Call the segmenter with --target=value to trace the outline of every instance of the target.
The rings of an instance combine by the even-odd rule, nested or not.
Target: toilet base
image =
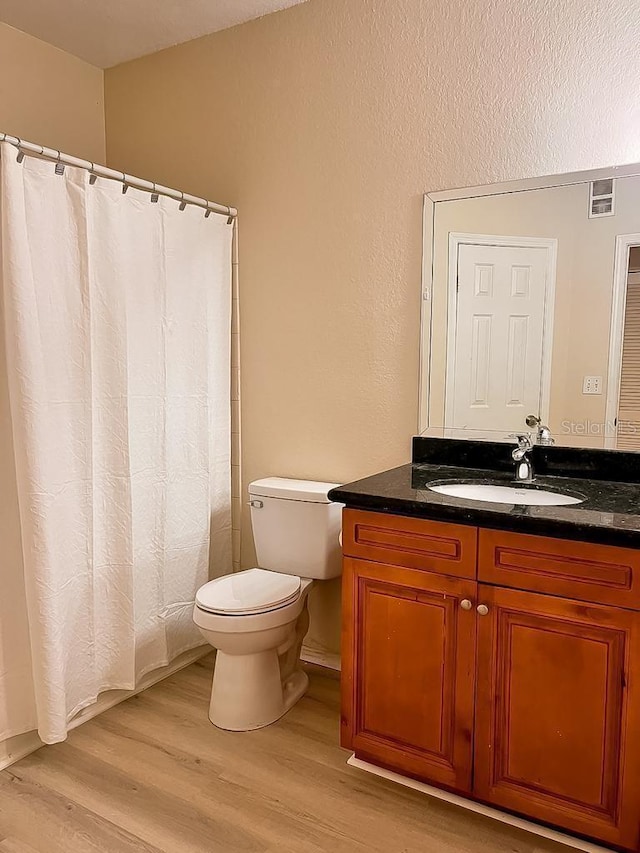
[[[309,683],[309,679],[307,674],[302,669],[295,671],[285,684],[283,688],[285,712],[295,705],[307,691]]]
[[[306,692],[309,681],[308,676],[300,669],[295,670],[282,684],[279,659],[276,649],[248,655],[230,655],[217,650],[209,714],[209,719],[216,727],[230,731],[250,731],[268,726],[284,715]]]

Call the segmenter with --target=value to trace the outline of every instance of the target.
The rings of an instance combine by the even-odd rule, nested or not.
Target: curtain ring
[[[25,155],[23,151],[19,149],[23,141],[18,137],[16,137],[18,143],[17,145],[18,151],[16,159],[19,164],[23,162]]]
[[[97,180],[97,175],[93,173],[94,168],[94,164],[95,163],[91,162],[91,172],[89,178],[89,183],[91,186],[95,184]]]
[[[207,208],[204,215],[205,215],[205,218],[207,218],[211,215],[212,211],[207,205]]]
[[[231,207],[228,207],[228,215],[227,224],[229,225],[233,224],[234,218],[232,214],[232,210]]]
[[[157,192],[156,191],[156,184],[157,183],[153,182],[153,190],[151,196],[151,202],[153,203],[157,203],[159,198],[159,196]]]
[[[181,201],[179,207],[179,211],[184,211],[186,207],[186,203],[184,200],[184,193],[182,190],[180,194],[181,196]]]

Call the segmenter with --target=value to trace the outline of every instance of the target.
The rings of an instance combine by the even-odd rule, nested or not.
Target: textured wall
[[[409,460],[409,439],[417,426],[420,291],[421,197],[425,191],[640,160],[640,18],[635,0],[429,0],[312,0],[289,10],[113,69],[106,73],[107,148],[110,165],[238,205],[240,212],[242,406],[244,481],[275,474],[345,481]],[[337,586],[316,598],[312,640],[335,649],[338,635]],[[253,560],[250,536],[243,536],[244,565]]]
[[[105,162],[105,151],[103,71],[38,39],[0,23],[0,131],[98,162]]]

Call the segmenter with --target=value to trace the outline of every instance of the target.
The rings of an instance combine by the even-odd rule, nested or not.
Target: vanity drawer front
[[[591,602],[616,605],[630,609],[640,610],[640,550],[493,530],[481,529],[479,533],[478,578],[481,582],[556,595]]]
[[[477,557],[477,528],[460,525],[367,511],[344,509],[343,514],[343,552],[345,556],[465,578],[475,578]]]

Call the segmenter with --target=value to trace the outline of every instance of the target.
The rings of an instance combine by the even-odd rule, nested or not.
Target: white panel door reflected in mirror
[[[455,436],[460,429],[481,436],[498,425],[511,434],[522,429],[527,415],[534,414],[544,421],[548,420],[550,364],[550,345],[545,346],[552,336],[556,240],[544,241],[532,238],[520,240],[480,235],[450,234],[450,270],[447,345],[448,360],[445,393],[445,431]]]
[[[431,194],[425,197],[422,345],[420,392],[420,433],[432,435],[509,441],[513,432],[536,432],[526,425],[526,416],[533,415],[549,426],[557,444],[640,450],[640,164],[609,169]]]

